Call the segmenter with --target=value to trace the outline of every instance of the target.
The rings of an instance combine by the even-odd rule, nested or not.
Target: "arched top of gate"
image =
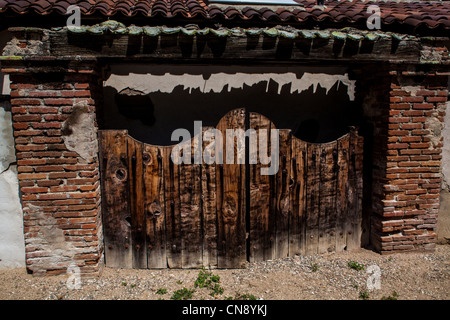
[[[215,127],[210,126],[202,127],[201,134],[210,129],[217,129],[224,132],[227,129],[240,129],[244,130],[251,129],[274,129],[284,133],[297,141],[297,143],[301,144],[327,147],[335,144],[343,140],[348,139],[352,136],[359,138],[358,127],[350,126],[348,132],[331,141],[323,142],[313,142],[304,140],[299,138],[294,135],[291,129],[278,129],[275,125],[269,118],[262,114],[257,112],[248,112],[243,108],[237,108],[227,112],[225,115],[223,115]],[[126,135],[132,142],[139,144],[143,144],[144,147],[151,147],[167,149],[171,149],[180,143],[180,142],[194,144],[198,142],[198,134],[189,137],[190,139],[179,141],[174,141],[174,145],[156,145],[143,142],[135,138],[128,133],[128,130],[110,130],[112,131],[116,131],[122,135]],[[104,131],[111,131],[109,130],[101,130]]]

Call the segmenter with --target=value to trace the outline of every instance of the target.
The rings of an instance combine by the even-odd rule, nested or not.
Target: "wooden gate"
[[[224,137],[222,144],[216,136],[205,136],[212,128],[203,128],[202,139],[194,138],[189,142],[193,155],[202,141],[201,152],[215,156],[215,162],[196,162],[175,164],[170,157],[174,146],[154,146],[137,141],[128,135],[126,130],[103,130],[99,132],[100,140],[102,203],[106,265],[113,267],[130,268],[199,268],[203,266],[214,268],[239,268],[250,262],[300,255],[338,251],[360,247],[362,200],[362,160],[363,140],[354,129],[334,142],[315,144],[302,141],[293,136],[290,130],[278,130],[279,151],[278,156],[279,169],[275,175],[261,175],[261,168],[270,166],[247,161],[262,147],[269,151],[272,139],[261,139],[261,128],[270,134],[275,127],[269,119],[257,113],[248,113],[243,109],[236,109],[225,115],[216,128]],[[257,140],[243,145],[227,134],[227,129],[254,129]],[[225,153],[234,150],[232,164],[226,162]],[[217,163],[222,155],[224,164]],[[265,141],[266,145],[255,142]]]

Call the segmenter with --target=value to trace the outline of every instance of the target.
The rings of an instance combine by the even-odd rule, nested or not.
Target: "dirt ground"
[[[448,300],[450,296],[450,245],[437,245],[435,252],[381,255],[372,251],[361,249],[356,251],[307,256],[297,256],[290,258],[248,264],[245,269],[210,269],[209,280],[214,276],[219,276],[220,280],[216,277],[212,283],[217,285],[215,295],[210,287],[199,288],[194,285],[199,275],[200,269],[182,270],[178,269],[148,270],[113,269],[105,267],[99,277],[81,279],[81,282],[76,282],[68,275],[45,277],[33,277],[24,269],[0,270],[0,299],[31,300],[108,300],[171,299],[183,290],[192,294],[191,299],[238,299],[253,298],[267,300],[356,300],[360,299],[377,300],[385,298],[394,298],[400,300]],[[372,288],[375,273],[368,273],[369,266],[379,266],[380,276],[380,289]],[[352,261],[365,267],[361,270],[356,270],[348,265]]]

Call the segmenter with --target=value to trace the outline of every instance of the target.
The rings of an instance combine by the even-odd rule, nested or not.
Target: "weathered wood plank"
[[[167,268],[165,226],[165,212],[164,189],[163,156],[165,151],[168,147],[159,147],[148,145],[144,145],[143,162],[144,195],[146,218],[146,230],[147,236],[146,240],[147,246],[147,260],[148,268]]]
[[[349,135],[347,134],[339,139],[337,143],[338,145],[338,167],[337,178],[336,201],[336,211],[337,215],[336,224],[336,252],[340,252],[347,249],[347,231],[348,209],[347,196],[349,187],[348,182],[348,165]]]
[[[270,138],[269,134],[263,137],[262,132],[269,133],[272,125],[270,121],[262,115],[257,113],[249,113],[249,129],[255,130],[258,141],[250,142],[257,143],[257,148],[253,151],[257,150],[258,160],[256,164],[250,164],[250,209],[249,218],[250,230],[249,234],[250,246],[250,262],[262,261],[275,258],[275,246],[276,210],[276,201],[275,176],[261,174],[261,169],[269,166],[261,164],[269,162],[270,152]],[[249,156],[254,158],[254,155]]]
[[[203,230],[203,266],[210,268],[217,268],[217,226],[216,221],[217,217],[216,198],[216,163],[206,163],[204,159],[201,166],[201,183]],[[203,149],[213,158],[215,158],[215,135],[204,133],[208,130],[213,128],[203,128],[204,137],[203,142]]]
[[[105,262],[107,266],[115,268],[132,268],[131,229],[130,221],[131,222],[129,202],[128,183],[129,175],[128,171],[127,148],[127,130],[109,130],[107,131],[99,131],[101,166],[101,180],[103,200],[102,205],[102,212],[104,231],[105,253]]]
[[[318,252],[319,223],[320,205],[320,146],[309,142],[307,148],[308,149],[307,154],[307,195],[306,199],[307,203],[306,228],[306,233],[305,254],[314,254]]]
[[[225,59],[278,60],[338,60],[342,62],[355,61],[399,61],[419,62],[421,40],[404,40],[400,41],[381,38],[375,41],[364,40],[360,41],[333,39],[323,39],[318,36],[314,39],[300,38],[294,39],[276,38],[264,35],[245,37],[226,37],[220,38],[212,35],[198,36],[186,39],[181,33],[156,37],[124,35],[107,35],[75,34],[62,31],[50,33],[51,52],[55,55],[60,56],[84,55],[102,57],[123,57],[173,59],[203,59],[220,58]]]
[[[182,268],[202,268],[202,251],[203,245],[202,240],[201,211],[202,207],[201,202],[201,171],[200,164],[195,164],[192,157],[191,165],[184,163],[179,165],[180,169],[180,206],[182,242]],[[194,155],[194,143],[197,141],[195,137],[191,141],[191,154]]]
[[[290,204],[290,193],[289,191],[291,163],[291,139],[292,135],[290,130],[278,130],[279,138],[279,168],[276,177],[276,213],[275,211],[276,223],[275,252],[276,252],[275,258],[286,258],[289,254],[289,223],[291,211]]]
[[[358,247],[361,247],[363,240],[363,195],[364,191],[363,189],[364,185],[363,180],[364,173],[363,175],[364,153],[364,137],[358,135],[355,137],[356,143],[355,153],[356,155],[356,177],[357,207],[356,214],[357,216],[355,220],[357,221],[357,233]]]
[[[361,214],[362,206],[362,179],[361,181],[362,173],[362,148],[359,144],[357,132],[355,128],[351,128],[349,136],[349,162],[348,179],[349,183],[348,196],[348,206],[349,210],[348,215],[348,227],[347,232],[348,236],[347,247],[348,250],[359,248],[361,244],[361,222],[362,212]]]
[[[217,235],[218,243],[218,268],[235,268],[244,267],[246,260],[246,230],[245,223],[246,209],[245,186],[245,164],[237,164],[236,156],[237,152],[237,144],[231,140],[224,138],[228,142],[223,144],[223,154],[225,155],[226,143],[234,147],[234,151],[235,160],[234,164],[220,164],[216,165],[217,197],[218,231]],[[245,130],[245,109],[237,109],[230,112],[223,117],[218,124],[217,129],[222,132],[223,137],[226,137],[226,129],[232,128]]]
[[[321,145],[320,164],[320,206],[319,229],[319,243],[318,252],[321,253],[331,252],[335,250],[335,231],[336,211],[335,207],[336,197],[336,183],[335,166],[333,152],[336,148],[337,144],[335,141],[330,143],[325,143]]]
[[[293,137],[291,147],[291,168],[290,201],[290,208],[291,213],[289,219],[289,256],[305,254],[306,230],[306,223],[305,218],[307,214],[306,211],[306,204],[307,178],[306,180],[307,170],[306,160],[307,154],[307,143],[297,138]]]
[[[128,151],[129,192],[131,220],[131,233],[132,241],[133,263],[133,268],[147,268],[146,235],[146,221],[144,213],[144,201],[143,168],[142,154],[143,152],[143,143],[135,140],[128,135]]]
[[[167,263],[169,268],[182,268],[182,244],[181,219],[180,209],[179,176],[179,165],[173,163],[171,156],[172,148],[165,148],[163,156],[164,188],[164,203],[165,211],[166,233],[166,249]]]

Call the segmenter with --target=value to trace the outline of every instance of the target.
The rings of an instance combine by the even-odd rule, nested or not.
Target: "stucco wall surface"
[[[25,254],[23,230],[23,219],[21,206],[18,191],[18,187],[17,172],[15,162],[14,142],[11,121],[11,114],[8,102],[0,102],[0,269],[16,268],[25,266]]]

